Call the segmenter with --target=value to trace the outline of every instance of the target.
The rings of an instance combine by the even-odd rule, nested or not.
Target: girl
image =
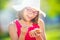
[[[9,32],[11,39],[12,40],[47,40],[45,38],[45,34],[44,25],[45,27],[43,20],[39,19],[39,11],[34,8],[30,7],[25,7],[25,8],[20,11],[19,10],[18,19],[15,20],[9,24]]]

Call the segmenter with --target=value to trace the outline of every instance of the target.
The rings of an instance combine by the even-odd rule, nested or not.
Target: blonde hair
[[[22,16],[24,9],[25,11],[25,8],[23,9],[20,11],[19,11],[17,16],[19,20],[24,19],[23,14]],[[30,21],[34,22],[33,23],[37,24],[38,23],[39,13],[38,11],[38,15]]]

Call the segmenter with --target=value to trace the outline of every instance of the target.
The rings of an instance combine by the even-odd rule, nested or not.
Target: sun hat
[[[41,10],[40,9],[40,0],[23,0],[23,1],[19,6],[18,4],[16,5],[11,6],[17,11],[19,11],[26,7],[30,7],[35,9],[39,11],[40,13],[38,14],[42,14],[45,18],[46,16],[46,14]]]

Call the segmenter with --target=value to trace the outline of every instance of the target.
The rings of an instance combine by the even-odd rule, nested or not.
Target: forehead
[[[39,11],[34,8],[30,7],[26,7],[26,8],[34,11]]]

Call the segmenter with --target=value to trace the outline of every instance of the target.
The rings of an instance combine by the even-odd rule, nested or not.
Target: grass
[[[56,29],[54,30],[52,30],[46,31],[46,34],[47,40],[60,40],[60,31]]]

